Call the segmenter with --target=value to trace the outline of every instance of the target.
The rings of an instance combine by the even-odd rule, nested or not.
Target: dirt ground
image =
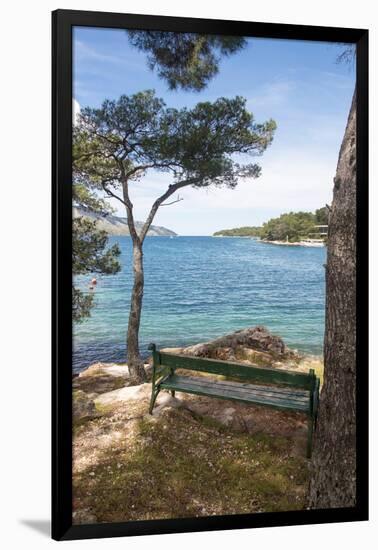
[[[148,414],[151,385],[127,386],[128,375],[126,366],[101,364],[74,380],[73,523],[114,522],[121,521],[296,510],[305,508],[308,478],[308,462],[305,457],[307,426],[306,416],[300,413],[276,411],[268,408],[179,393],[174,397],[163,391],[159,396],[152,416]]]

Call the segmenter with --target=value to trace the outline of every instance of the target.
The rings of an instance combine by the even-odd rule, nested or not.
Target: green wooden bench
[[[176,391],[231,400],[270,407],[275,409],[301,412],[306,414],[308,419],[307,457],[311,456],[313,430],[315,425],[319,398],[319,378],[316,377],[313,369],[309,370],[308,374],[291,371],[253,366],[238,363],[172,354],[158,351],[155,344],[150,344],[149,348],[152,352],[153,361],[152,380],[152,392],[149,411],[151,415],[157,396],[161,390],[169,390],[174,397]],[[175,373],[177,369],[183,369],[225,376],[239,381],[213,379],[206,377],[184,376]],[[256,382],[256,384],[245,383],[246,380]]]

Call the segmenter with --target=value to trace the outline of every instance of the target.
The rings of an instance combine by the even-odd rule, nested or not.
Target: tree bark
[[[166,192],[155,201],[139,235],[137,233],[134,221],[133,212],[133,207],[128,192],[128,180],[124,176],[123,185],[123,203],[126,209],[128,225],[133,244],[133,268],[134,280],[131,298],[127,337],[127,361],[130,374],[137,382],[144,382],[146,379],[146,374],[143,362],[140,355],[139,344],[139,334],[142,306],[144,287],[143,248],[143,243],[157,211],[161,204],[177,190],[191,184],[195,181],[191,180],[170,185]]]
[[[134,280],[131,298],[127,337],[127,359],[130,375],[138,381],[142,382],[146,380],[146,374],[144,368],[143,362],[140,355],[139,346],[139,333],[144,287],[143,253],[142,248],[142,243],[135,241],[133,244],[133,266]]]
[[[128,181],[125,176],[122,183],[123,189],[123,200],[126,210],[128,227],[133,246],[133,272],[134,278],[133,287],[131,295],[129,319],[126,342],[127,350],[127,362],[130,374],[137,382],[143,382],[147,379],[142,359],[141,358],[139,348],[139,334],[144,286],[143,252],[142,248],[143,242],[139,237],[136,230],[133,214],[133,205],[130,199],[128,191]]]
[[[347,124],[339,155],[336,175],[334,182],[333,200],[329,218],[328,247],[326,271],[326,321],[324,345],[324,362],[325,366],[324,385],[321,394],[312,459],[309,498],[309,507],[316,508],[353,507],[356,499],[356,434],[355,430],[356,382],[356,95],[354,94]]]

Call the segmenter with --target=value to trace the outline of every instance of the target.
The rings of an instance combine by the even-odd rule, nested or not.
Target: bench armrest
[[[156,345],[152,343],[153,344],[149,344],[148,349],[152,351],[152,385],[154,390],[155,386],[160,384],[162,380],[166,378],[172,373],[172,369],[170,367],[161,365],[161,358],[160,353],[157,349]]]

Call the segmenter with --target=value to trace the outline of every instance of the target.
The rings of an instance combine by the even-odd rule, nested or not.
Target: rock
[[[172,396],[169,392],[160,392],[157,398],[155,406],[153,410],[153,418],[159,417],[164,410],[178,408],[182,406],[182,400]]]
[[[273,435],[282,435],[289,436],[293,433],[298,431],[303,432],[305,438],[307,431],[307,419],[300,413],[285,411],[279,411],[257,405],[253,405],[238,403],[232,403],[233,407],[227,406],[226,401],[204,397],[195,397],[182,394],[182,400],[180,395],[181,407],[188,410],[196,416],[202,419],[210,419],[231,429],[236,432],[253,434],[260,433],[267,433]]]
[[[123,364],[111,363],[106,363],[98,362],[91,365],[84,370],[79,373],[78,377],[82,379],[83,378],[97,376],[103,374],[111,376],[121,376],[125,377],[125,378],[129,376],[129,370],[127,365]]]
[[[140,400],[144,398],[150,397],[151,393],[151,384],[146,383],[136,386],[128,386],[108,392],[102,394],[95,398],[95,405],[106,406],[111,405],[115,403],[131,401]]]
[[[282,339],[278,336],[272,335],[265,327],[257,326],[256,327],[244,329],[217,339],[212,341],[210,345],[217,347],[229,347],[234,350],[239,346],[256,350],[265,351],[280,355],[285,353],[286,347]]]
[[[219,414],[214,417],[222,424],[226,426],[230,426],[234,424],[236,409],[231,407],[229,407],[223,409],[220,414]]]
[[[75,511],[72,515],[73,523],[76,524],[90,524],[97,523],[97,517],[88,509],[82,509]]]
[[[252,363],[264,366],[272,363],[273,359],[278,359],[299,358],[299,355],[286,347],[282,339],[278,336],[271,334],[265,327],[259,326],[243,329],[208,342],[198,344],[184,348],[167,348],[164,350],[175,354],[179,354],[217,359],[229,361],[247,360]]]
[[[226,407],[224,401],[217,400],[206,398],[190,397],[186,394],[181,394],[179,400],[175,399],[179,403],[172,405],[172,401],[162,402],[159,413],[167,406],[180,406],[185,409],[186,409],[198,417],[212,419],[218,423],[228,427],[231,427],[238,431],[245,431],[242,427],[235,407]]]
[[[106,363],[99,362],[91,365],[74,378],[72,384],[74,389],[82,390],[87,393],[93,395],[93,396],[120,388],[131,383],[128,368],[126,364]]]
[[[75,421],[90,418],[97,416],[97,413],[94,401],[88,397],[86,393],[80,390],[73,391],[73,416]]]
[[[152,357],[151,355],[151,360],[148,360],[148,362],[144,364],[145,371],[147,376],[148,377],[152,375]]]
[[[270,353],[257,350],[241,346],[237,346],[235,352],[235,356],[238,361],[247,361],[255,365],[271,367],[272,363],[272,356]]]

